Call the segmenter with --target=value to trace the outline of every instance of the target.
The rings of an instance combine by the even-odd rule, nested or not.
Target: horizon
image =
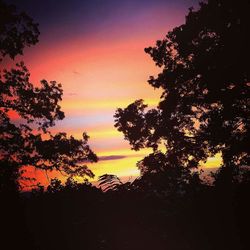
[[[135,164],[149,153],[151,149],[146,149],[138,151],[132,151],[128,142],[124,140],[122,133],[115,129],[113,116],[117,108],[124,108],[133,101],[137,99],[144,99],[146,104],[154,108],[160,100],[161,90],[154,90],[147,82],[150,75],[156,75],[159,70],[149,56],[144,52],[144,48],[155,44],[157,39],[161,39],[173,28],[184,23],[188,8],[192,6],[197,6],[198,1],[192,0],[186,1],[182,0],[178,1],[149,0],[145,1],[119,1],[119,5],[115,0],[105,2],[99,1],[60,1],[60,6],[54,1],[45,1],[37,3],[30,0],[23,1],[10,0],[6,3],[13,3],[18,9],[27,13],[38,23],[41,34],[37,45],[25,49],[24,56],[17,56],[15,62],[23,60],[31,73],[31,83],[38,84],[41,79],[54,80],[62,84],[64,92],[63,99],[61,103],[62,109],[65,113],[65,120],[55,122],[56,126],[51,129],[53,133],[63,131],[80,139],[83,131],[90,135],[89,144],[99,158],[99,162],[87,165],[95,174],[94,182],[102,173],[114,174],[120,177],[130,176],[135,177],[141,174]],[[37,170],[29,169],[27,175],[36,176],[39,182],[48,184],[45,174]],[[204,164],[205,168],[212,168],[220,165],[220,154],[210,159],[208,163]],[[13,61],[5,59],[5,64],[9,66],[13,65]],[[51,178],[59,174],[51,173]]]

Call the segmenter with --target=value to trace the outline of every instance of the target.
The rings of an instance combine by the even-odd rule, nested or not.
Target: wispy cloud
[[[122,155],[110,155],[108,156],[101,156],[99,157],[99,161],[116,160],[123,159],[127,157],[128,156]]]
[[[77,71],[75,70],[74,70],[73,73],[79,75],[81,74]]]

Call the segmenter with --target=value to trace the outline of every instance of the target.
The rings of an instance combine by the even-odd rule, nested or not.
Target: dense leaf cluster
[[[0,70],[0,192],[15,190],[20,186],[21,180],[27,181],[28,179],[23,176],[24,171],[24,167],[33,167],[47,171],[57,170],[62,174],[69,176],[85,176],[94,177],[93,173],[86,165],[87,162],[97,162],[97,157],[92,151],[87,143],[88,139],[87,133],[83,133],[82,139],[77,139],[62,132],[55,134],[50,133],[49,128],[55,125],[55,121],[64,119],[64,114],[59,103],[62,99],[63,92],[62,85],[54,81],[49,81],[43,80],[38,84],[34,84],[30,82],[30,74],[23,62],[16,64],[15,68]],[[23,48],[37,43],[39,33],[37,26],[30,17],[23,13],[17,13],[15,7],[5,4],[0,1],[0,55],[3,57],[9,55],[12,59],[19,54],[22,54]]]
[[[40,33],[38,29],[38,24],[33,22],[33,19],[23,12],[19,13],[16,9],[16,7],[12,5],[8,5],[1,1],[0,2],[0,61],[7,55],[14,59],[15,56],[19,54],[23,54],[23,51],[26,46],[30,46],[36,44],[38,41],[38,37]]]
[[[249,148],[250,132],[249,128],[250,106],[250,69],[249,65],[250,51],[248,31],[250,30],[249,13],[250,6],[249,1],[244,0],[239,3],[235,1],[210,0],[206,3],[200,3],[200,7],[196,12],[191,8],[186,18],[185,24],[175,28],[167,34],[165,38],[156,42],[156,46],[146,48],[145,52],[151,56],[155,63],[161,70],[157,77],[151,76],[148,81],[151,86],[162,89],[162,95],[157,108],[149,110],[142,100],[137,100],[126,108],[117,110],[115,116],[115,126],[124,133],[125,138],[129,141],[133,149],[138,150],[145,147],[153,147],[154,153],[142,160],[138,165],[142,172],[160,171],[164,168],[179,166],[180,167],[195,168],[203,161],[221,151],[224,167],[230,168],[231,174],[235,172],[234,167],[249,166],[250,161],[249,154]],[[165,144],[166,153],[159,151],[159,145]]]

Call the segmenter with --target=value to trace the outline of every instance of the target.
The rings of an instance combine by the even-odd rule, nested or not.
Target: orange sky
[[[155,75],[159,71],[149,56],[144,52],[144,48],[154,44],[157,39],[161,39],[172,28],[183,23],[187,9],[185,4],[174,4],[173,0],[169,5],[163,6],[162,1],[156,1],[154,6],[135,12],[131,11],[123,15],[124,20],[116,23],[115,19],[108,25],[97,28],[93,32],[85,33],[69,31],[66,35],[57,38],[56,34],[64,34],[62,28],[53,24],[51,28],[41,27],[45,32],[41,34],[40,41],[36,46],[25,50],[25,56],[16,58],[24,60],[31,73],[31,79],[34,83],[44,78],[48,80],[55,80],[63,85],[64,93],[63,100],[61,104],[67,118],[59,122],[51,131],[64,131],[79,138],[85,130],[90,137],[89,144],[98,156],[123,156],[123,158],[101,161],[95,164],[89,165],[97,177],[103,173],[115,174],[119,176],[137,176],[139,172],[135,163],[150,151],[135,152],[131,151],[128,142],[124,141],[123,135],[114,128],[114,120],[113,116],[117,107],[123,108],[137,99],[143,99],[151,106],[155,106],[159,99],[161,92],[155,90],[146,83],[150,75]],[[219,166],[219,157],[209,161],[208,167]],[[46,180],[38,174],[40,179]],[[74,21],[71,28],[74,30]]]

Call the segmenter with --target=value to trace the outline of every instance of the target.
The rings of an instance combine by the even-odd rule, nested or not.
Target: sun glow
[[[175,8],[169,3],[160,2],[156,5],[141,9],[119,9],[119,15],[111,9],[104,23],[102,18],[96,17],[96,22],[81,14],[71,23],[67,23],[67,29],[62,29],[62,25],[48,25],[45,20],[46,29],[41,22],[41,34],[39,42],[36,46],[26,49],[23,57],[17,57],[16,61],[23,60],[31,73],[30,80],[37,85],[41,79],[54,80],[62,84],[64,93],[61,105],[62,109],[65,113],[65,120],[57,121],[56,126],[51,129],[52,134],[62,131],[79,139],[83,137],[81,133],[86,132],[90,136],[89,143],[94,152],[99,156],[100,162],[89,165],[95,174],[95,180],[100,174],[111,173],[120,176],[136,176],[140,174],[135,164],[153,150],[149,149],[143,150],[138,152],[132,151],[128,142],[124,140],[124,136],[114,128],[114,115],[117,108],[123,108],[138,99],[143,99],[149,108],[156,107],[160,99],[161,90],[155,89],[147,83],[149,76],[158,74],[160,70],[149,56],[144,52],[144,48],[153,45],[157,39],[161,39],[172,28],[184,22],[186,7]],[[219,165],[219,158],[209,159],[205,166]],[[37,171],[35,175],[43,182],[47,180],[44,174]],[[164,145],[161,145],[160,149],[164,149]]]

